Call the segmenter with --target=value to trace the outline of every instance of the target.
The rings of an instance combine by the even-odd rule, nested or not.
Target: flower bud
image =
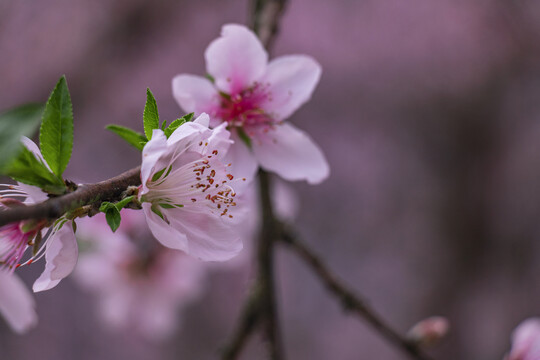
[[[415,325],[408,331],[407,336],[409,340],[421,346],[427,347],[432,346],[437,343],[443,338],[445,337],[449,330],[449,323],[447,319],[443,317],[438,316],[434,316],[428,318],[421,321]]]

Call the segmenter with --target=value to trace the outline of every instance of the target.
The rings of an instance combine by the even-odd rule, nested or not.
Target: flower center
[[[197,159],[181,165],[174,158],[165,169],[157,172],[147,184],[149,190],[142,200],[154,203],[153,210],[167,222],[166,216],[156,206],[166,209],[183,208],[188,211],[207,211],[231,218],[234,216],[229,213],[229,208],[236,205],[234,199],[236,195],[229,183],[235,178],[227,172],[227,168],[230,164],[226,166],[217,158],[218,150],[199,149]],[[201,141],[198,145],[200,149],[207,147],[208,143]],[[201,157],[200,153],[206,153],[210,155]]]
[[[271,127],[275,121],[270,114],[267,113],[260,107],[263,102],[271,100],[271,94],[268,90],[268,85],[264,85],[256,82],[254,86],[235,95],[220,93],[221,97],[221,102],[220,107],[215,115],[233,127],[241,127],[249,129],[255,127]]]
[[[29,231],[25,231],[26,227],[24,223],[15,223],[13,224],[9,224],[0,228],[0,266],[2,266],[14,270],[21,261],[25,251],[31,245],[30,243],[37,233],[37,230],[33,229]]]

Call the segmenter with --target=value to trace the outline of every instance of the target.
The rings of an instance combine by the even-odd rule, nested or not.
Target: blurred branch
[[[365,320],[377,331],[390,342],[403,351],[408,354],[411,359],[422,360],[429,360],[430,358],[422,352],[414,342],[410,341],[393,329],[372,309],[367,304],[367,302],[363,300],[346,287],[306,245],[301,242],[297,238],[289,228],[282,226],[281,238],[282,242],[288,245],[312,270],[331,293],[340,300],[345,310],[354,312]]]
[[[278,31],[278,24],[285,7],[287,0],[252,0],[252,10],[253,14],[252,23],[252,27],[266,49],[270,49]]]
[[[0,212],[0,226],[23,220],[32,219],[55,219],[61,216],[67,212],[72,211],[83,206],[96,204],[105,201],[112,201],[119,200],[122,194],[130,186],[137,186],[141,184],[140,173],[140,166],[139,166],[110,179],[98,183],[81,185],[74,191],[61,196],[51,198],[43,202],[34,205],[13,207]]]
[[[279,236],[279,225],[274,215],[271,198],[269,174],[261,169],[258,176],[259,184],[259,192],[262,222],[260,230],[257,251],[257,275],[251,296],[247,300],[243,307],[241,316],[232,340],[224,349],[222,359],[227,360],[232,360],[238,357],[248,338],[258,326],[262,326],[263,335],[267,342],[270,358],[274,360],[284,359],[280,342],[278,319],[275,300],[274,261],[274,246]],[[265,48],[269,50],[278,31],[278,25],[287,0],[252,0],[252,27]]]

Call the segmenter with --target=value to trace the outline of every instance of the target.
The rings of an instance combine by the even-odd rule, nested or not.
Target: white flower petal
[[[187,252],[188,248],[188,241],[185,234],[182,233],[175,228],[171,227],[168,223],[151,210],[152,204],[148,203],[143,203],[142,206],[146,217],[147,223],[154,237],[163,245],[170,248]]]
[[[242,90],[250,87],[253,82],[258,79],[264,74],[268,60],[268,54],[254,33],[245,26],[234,24],[229,24],[222,27],[221,37],[211,42],[205,53],[207,72],[214,77],[216,86],[221,90],[231,95],[236,94]]]
[[[290,181],[305,180],[311,184],[316,184],[321,182],[327,178],[329,174],[329,166],[321,150],[306,133],[289,124],[285,124],[277,125],[271,130],[266,133],[260,133],[260,140],[255,139],[252,143],[254,154],[263,169],[276,173],[283,178]]]
[[[271,61],[268,66],[265,75],[259,80],[264,86],[268,86],[269,95],[266,101],[260,105],[266,112],[270,114],[277,120],[282,120],[287,118],[302,105],[309,100],[321,76],[321,67],[313,58],[303,55],[291,55],[277,58]]]
[[[181,209],[172,209],[167,212],[175,214],[169,217],[174,228],[181,232],[186,234],[188,241],[188,248],[186,252],[190,255],[205,261],[222,261],[229,260],[240,252],[243,248],[241,238],[232,228],[230,224],[226,224],[224,219],[217,214],[184,211]]]
[[[193,112],[197,115],[206,112],[213,113],[216,108],[220,106],[219,99],[219,95],[215,87],[208,79],[198,76],[185,74],[181,74],[173,78],[172,83],[173,96],[184,111],[189,113]]]
[[[46,264],[45,269],[39,278],[35,282],[33,286],[34,292],[48,290],[56,286],[59,282],[73,271],[77,262],[78,254],[78,248],[73,228],[72,221],[68,221],[58,230],[52,234],[46,246],[45,254]]]
[[[234,175],[237,180],[234,185],[235,192],[242,194],[252,182],[256,175],[258,164],[255,157],[251,151],[235,132],[232,132],[232,138],[235,144],[230,147],[222,161],[226,164],[232,164],[228,171]],[[246,181],[242,180],[245,177]]]
[[[34,327],[37,323],[37,315],[35,309],[35,300],[23,282],[16,276],[8,272],[0,271],[0,312],[14,331],[18,333],[23,333]]]
[[[154,130],[153,132],[152,139],[146,143],[143,149],[142,154],[141,176],[142,190],[139,195],[144,195],[148,190],[146,186],[147,182],[151,177],[161,156],[166,152],[167,148],[167,140],[165,134],[160,130]]]

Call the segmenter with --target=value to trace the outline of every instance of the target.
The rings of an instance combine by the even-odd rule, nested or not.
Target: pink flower
[[[33,286],[34,292],[48,290],[54,287],[65,277],[70,274],[76,265],[78,253],[76,240],[73,229],[73,221],[61,218],[52,223],[42,220],[30,220],[6,225],[0,228],[0,263],[12,272],[18,266],[32,263],[44,256],[46,261],[45,269]],[[0,191],[0,209],[13,206],[22,206],[47,200],[47,195],[36,187],[23,184],[16,185],[0,185],[8,188]],[[29,138],[23,138],[21,142],[40,160],[46,164],[37,147]],[[35,255],[23,262],[23,258],[28,248],[35,246],[41,246]],[[21,197],[23,201],[16,200]]]
[[[212,127],[225,122],[232,133],[235,143],[228,156],[231,160],[235,173],[249,179],[253,178],[259,164],[266,170],[275,172],[286,180],[305,180],[313,184],[319,183],[329,176],[329,167],[321,150],[306,133],[283,121],[309,100],[320,78],[321,70],[320,66],[313,58],[303,55],[293,55],[278,57],[268,63],[268,54],[253,32],[241,25],[230,24],[223,26],[221,36],[209,45],[205,53],[207,71],[214,81],[198,76],[183,74],[174,77],[172,84],[173,93],[178,103],[185,111],[198,113],[208,112],[213,120]]]
[[[224,163],[223,158],[232,142],[224,124],[212,130],[208,129],[209,118],[207,114],[203,114],[194,121],[183,124],[167,139],[162,130],[154,130],[151,140],[144,146],[141,173],[142,186],[139,195],[148,224],[152,233],[159,242],[168,247],[181,250],[195,257],[205,260],[221,261],[230,259],[242,249],[242,244],[239,236],[233,228],[234,223],[235,193],[231,186],[243,179],[237,179],[230,173],[228,164]]]
[[[116,233],[111,233],[102,214],[90,219],[82,219],[78,224],[78,235],[85,245],[89,245],[89,250],[81,253],[79,263],[75,272],[75,277],[84,287],[98,295],[99,314],[104,323],[114,329],[125,331],[130,330],[151,340],[161,340],[172,334],[177,324],[177,313],[201,295],[203,277],[206,263],[194,259],[181,252],[168,249],[155,242],[144,222],[142,212],[124,209],[122,213],[122,222]]]
[[[15,275],[5,271],[0,271],[0,312],[12,329],[18,333],[23,333],[29,330],[37,324],[37,315],[35,309],[35,301],[31,294],[27,289],[24,283]]]
[[[540,318],[531,318],[522,322],[514,331],[512,335],[512,347],[510,353],[505,358],[505,360],[540,360]]]

